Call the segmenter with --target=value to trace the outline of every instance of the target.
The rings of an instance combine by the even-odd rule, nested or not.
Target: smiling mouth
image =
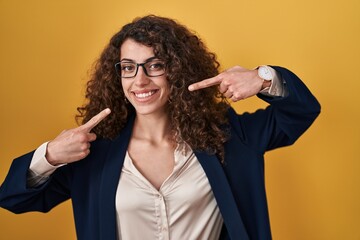
[[[153,90],[148,92],[137,93],[133,92],[136,97],[140,99],[144,99],[149,97],[153,95],[157,92],[157,90]]]

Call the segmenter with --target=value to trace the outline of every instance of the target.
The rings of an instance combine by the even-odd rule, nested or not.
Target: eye
[[[164,70],[165,66],[164,63],[160,62],[161,61],[157,61],[155,62],[150,62],[148,66],[148,69],[151,71],[159,71]]]
[[[130,72],[134,71],[136,67],[135,68],[135,64],[131,63],[121,63],[121,71],[124,72]]]

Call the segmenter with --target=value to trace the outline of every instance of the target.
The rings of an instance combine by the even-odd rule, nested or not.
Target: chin
[[[134,106],[137,115],[151,116],[152,115],[166,114],[165,108],[164,106],[160,108],[159,107],[155,108],[151,106],[136,106],[135,108]]]

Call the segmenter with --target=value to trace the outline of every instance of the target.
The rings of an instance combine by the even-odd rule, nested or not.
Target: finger
[[[82,144],[78,146],[78,151],[81,152],[88,151],[86,150],[90,149],[90,145],[91,146],[89,142],[85,142],[87,143],[82,143]]]
[[[193,91],[205,88],[216,85],[220,84],[222,81],[222,77],[218,75],[217,76],[203,80],[201,81],[190,85],[188,88],[189,91]]]
[[[234,102],[240,101],[242,99],[240,98],[234,96],[233,95],[230,99]]]
[[[227,91],[224,93],[222,94],[227,98],[231,98],[233,96],[233,92],[228,90],[229,91]]]
[[[90,149],[87,149],[83,151],[78,153],[76,157],[75,156],[75,161],[81,160],[83,159],[90,154]]]
[[[96,140],[97,137],[96,134],[92,133],[88,133],[88,142],[92,142]]]
[[[222,93],[226,93],[224,92],[228,91],[229,85],[225,84],[225,81],[223,81],[219,86],[219,91]]]
[[[105,118],[111,113],[111,110],[108,108],[105,109],[93,117],[86,123],[78,128],[81,131],[89,132],[96,126]]]
[[[240,71],[244,71],[249,70],[241,66],[235,66],[233,67],[232,67],[228,69],[227,69],[223,72],[233,72]]]

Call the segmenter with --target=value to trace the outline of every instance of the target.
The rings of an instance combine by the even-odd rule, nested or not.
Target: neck
[[[143,115],[137,114],[135,119],[133,131],[133,137],[151,141],[152,142],[158,142],[169,141],[171,134],[170,126],[170,122],[168,116],[164,114],[160,116],[148,115]]]

